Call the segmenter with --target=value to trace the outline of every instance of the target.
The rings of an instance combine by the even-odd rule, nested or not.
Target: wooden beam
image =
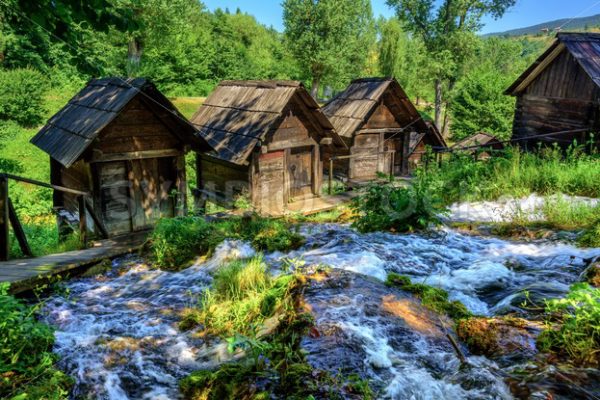
[[[7,261],[9,257],[10,248],[9,243],[9,209],[8,186],[8,179],[4,176],[0,176],[0,261]]]
[[[293,141],[293,140],[274,143],[267,146],[262,146],[267,148],[267,152],[271,152],[275,151],[284,150],[293,147],[301,147],[314,146],[318,144],[313,138],[309,138],[304,140],[298,141]]]
[[[56,185],[43,182],[35,180],[14,175],[10,174],[0,174],[0,179],[4,178],[31,184],[56,190],[77,195],[89,195],[89,193]]]
[[[401,170],[402,175],[404,176],[408,175],[409,171],[410,142],[411,132],[406,132],[403,137],[402,157]]]
[[[176,149],[167,149],[163,150],[156,150],[140,151],[117,153],[104,154],[98,151],[96,151],[93,153],[91,162],[108,162],[112,161],[135,160],[151,158],[176,157],[181,155],[184,153],[180,150]]]
[[[13,231],[17,239],[22,252],[26,257],[33,257],[33,254],[29,245],[27,241],[25,233],[16,213],[15,209],[10,198],[8,198],[8,202],[9,218],[11,224],[13,228]]]
[[[174,216],[183,216],[187,215],[187,182],[186,173],[185,156],[181,155],[175,159],[177,173],[176,178],[176,186],[178,194],[176,200]]]
[[[93,220],[95,225],[100,233],[102,237],[102,238],[107,239],[109,235],[103,223],[99,218],[94,211],[91,201],[87,198],[85,198],[85,205],[86,209],[89,213]]]
[[[374,128],[368,129],[370,128],[364,128],[366,129],[361,129],[356,132],[356,134],[378,134],[385,133],[383,134],[390,133],[399,133],[403,131],[403,128]]]
[[[85,246],[87,245],[87,216],[85,202],[85,196],[78,196],[77,200],[78,200],[79,221],[80,235],[80,239],[81,243]]]

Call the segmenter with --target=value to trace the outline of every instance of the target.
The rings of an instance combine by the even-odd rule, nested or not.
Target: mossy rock
[[[591,263],[592,264],[583,272],[583,280],[596,288],[600,288],[600,258]]]
[[[106,273],[112,270],[112,262],[111,260],[107,258],[87,269],[82,275],[82,277],[92,277],[105,274]]]

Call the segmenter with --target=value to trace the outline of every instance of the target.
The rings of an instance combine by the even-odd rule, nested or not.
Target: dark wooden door
[[[290,150],[287,162],[287,168],[289,177],[290,191],[290,198],[297,198],[312,194],[313,169],[312,166],[312,148],[296,148]]]
[[[130,187],[128,176],[128,169],[125,161],[117,161],[113,162],[99,163],[99,182],[101,210],[104,223],[107,230],[112,235],[130,232],[132,229],[131,206]]]

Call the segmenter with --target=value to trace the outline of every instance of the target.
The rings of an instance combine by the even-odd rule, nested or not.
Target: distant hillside
[[[557,28],[562,26],[568,22],[570,18],[561,19],[547,22],[527,27],[501,32],[487,34],[484,36],[514,36],[533,35],[541,33],[543,29],[547,29],[551,32]],[[563,31],[577,31],[594,28],[600,26],[600,14],[592,16],[577,18],[568,23],[563,29]]]

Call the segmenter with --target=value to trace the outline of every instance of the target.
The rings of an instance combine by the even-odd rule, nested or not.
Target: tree
[[[408,29],[423,40],[426,49],[429,62],[431,63],[435,89],[435,125],[442,130],[442,108],[444,100],[444,88],[451,90],[472,50],[476,32],[482,27],[482,18],[488,15],[494,18],[500,18],[507,9],[515,4],[516,0],[443,0],[440,5],[436,0],[387,0],[388,5],[395,8],[399,18],[406,23]]]
[[[365,65],[372,44],[375,40],[374,24],[369,0],[284,0],[283,5],[283,13],[286,44],[297,60],[304,73],[311,79],[311,94],[316,98],[320,86],[323,80],[327,79],[331,85],[339,86],[361,73]]]

